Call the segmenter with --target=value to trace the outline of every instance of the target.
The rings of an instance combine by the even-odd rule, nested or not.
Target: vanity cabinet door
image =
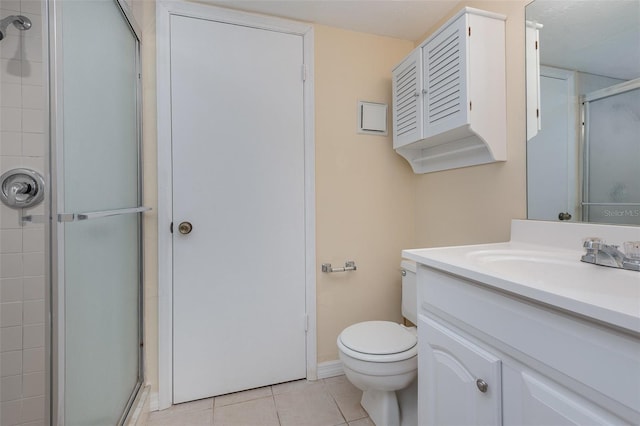
[[[549,378],[528,369],[519,370],[505,366],[503,366],[503,383],[504,425],[536,426],[541,425],[629,425],[633,424],[620,418]]]
[[[416,141],[422,138],[422,106],[420,101],[422,88],[421,83],[422,70],[421,69],[420,50],[416,49],[392,71],[393,111],[393,141],[394,149]]]
[[[502,405],[501,360],[440,323],[420,313],[419,318],[419,409],[418,413],[420,425],[502,425]]]

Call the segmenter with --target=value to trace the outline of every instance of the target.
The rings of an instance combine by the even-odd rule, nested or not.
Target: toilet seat
[[[340,335],[338,339],[338,345],[341,351],[352,358],[373,362],[393,362],[405,360],[417,355],[417,340],[416,335],[401,325],[390,321],[366,321],[347,327]]]

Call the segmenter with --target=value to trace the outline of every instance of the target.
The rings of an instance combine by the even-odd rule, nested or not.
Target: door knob
[[[179,225],[178,229],[180,233],[185,235],[190,233],[192,231],[193,227],[191,223],[189,222],[181,222]]]
[[[572,215],[570,213],[566,212],[562,212],[558,214],[558,219],[562,221],[570,220],[572,217]]]

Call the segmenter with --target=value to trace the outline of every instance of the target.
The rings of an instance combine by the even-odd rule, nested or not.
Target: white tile
[[[22,254],[0,254],[0,278],[16,278],[22,276]]]
[[[29,62],[23,63],[21,62],[20,66],[22,79],[20,83],[24,86],[31,85],[44,86],[44,78],[45,72],[43,63],[33,62]]]
[[[4,303],[9,302],[15,302],[23,300],[23,280],[20,278],[7,278],[5,279],[0,279],[0,302]]]
[[[22,365],[23,373],[30,373],[34,372],[45,371],[45,347],[39,347],[41,348],[25,349],[24,351],[20,351],[22,354]]]
[[[182,403],[174,405],[164,412],[171,413],[175,413],[193,411],[204,410],[213,408],[213,397],[204,399]]]
[[[20,84],[11,84],[7,83],[0,86],[0,106],[7,107],[11,107],[22,108],[22,90]]]
[[[20,398],[22,394],[22,375],[17,375],[15,376],[9,376],[0,378],[0,401],[4,402],[14,400]]]
[[[40,109],[22,109],[22,131],[28,133],[43,133],[44,129],[44,110]]]
[[[43,395],[39,397],[31,398],[26,398],[22,400],[23,405],[22,412],[22,422],[32,422],[44,419],[45,409],[45,400]]]
[[[22,37],[21,41],[23,44],[22,60],[29,62],[31,66],[36,66],[35,64],[43,62],[43,48],[42,41],[40,37]]]
[[[44,300],[38,300],[34,301],[27,301],[23,302],[23,321],[24,325],[32,325],[44,323],[45,315],[45,307]],[[26,335],[26,328],[25,330],[25,337]]]
[[[19,211],[8,207],[1,203],[0,204],[0,229],[20,229],[21,227],[19,217]],[[0,165],[0,170],[8,170],[8,168],[5,168],[4,165]],[[6,157],[0,157],[0,164],[2,163],[1,159]],[[2,275],[0,271],[0,278]]]
[[[21,60],[21,52],[20,37],[17,35],[15,35],[12,30],[11,34],[8,33],[3,39],[0,45],[0,58],[5,59],[14,59]]]
[[[44,252],[37,252],[33,253],[23,253],[23,272],[24,276],[39,276],[44,275],[44,267],[45,261],[44,256]]]
[[[21,12],[31,14],[42,15],[42,0],[21,0]]]
[[[148,426],[200,426],[213,425],[213,410],[208,409],[206,410],[200,410],[174,413],[169,410],[151,412],[147,425]]]
[[[43,157],[45,154],[45,145],[44,134],[40,133],[22,133],[22,155],[30,157]]]
[[[44,88],[41,86],[37,86],[31,85],[29,86],[23,86],[21,92],[22,96],[21,98],[22,108],[31,109],[43,109],[46,107],[44,99]]]
[[[23,392],[22,396],[26,398],[30,397],[34,397],[41,396],[45,394],[45,371],[40,372],[25,374],[22,376],[23,380]]]
[[[7,83],[14,84],[22,84],[21,78],[23,73],[22,70],[22,64],[20,60],[12,59],[0,59],[0,82],[3,84]],[[42,85],[42,78],[40,83]]]
[[[23,243],[22,242],[22,231],[19,229],[8,229],[6,230],[0,230],[0,253],[18,253],[22,252]]]
[[[305,379],[273,385],[272,390],[274,395],[277,395],[290,392],[301,392],[309,390],[324,390],[324,384],[322,380],[310,381]]]
[[[24,253],[37,252],[43,252],[45,247],[45,237],[43,229],[25,229],[22,233],[22,250]]]
[[[366,417],[367,417],[367,413],[361,406],[362,391],[349,382],[347,378],[343,375],[330,378],[324,379],[325,387],[334,399],[343,415],[348,422]]]
[[[23,325],[23,349],[30,349],[44,347],[45,343],[44,323],[37,325]]]
[[[7,376],[19,375],[23,373],[22,365],[22,351],[12,351],[8,352],[4,352],[0,353],[0,376],[4,377]]]
[[[275,401],[281,425],[284,426],[317,426],[340,425],[346,422],[330,394],[322,387],[318,386],[302,391],[288,392],[274,396]]]
[[[0,123],[1,127],[0,130],[4,131],[15,132],[22,132],[22,111],[18,108],[0,107]]]
[[[5,352],[9,351],[22,350],[22,327],[9,327],[7,328],[0,328],[0,352]]]
[[[279,426],[278,416],[274,402],[273,397],[268,397],[220,407],[214,407],[213,414],[213,424],[217,426]]]
[[[2,131],[0,135],[0,155],[5,156],[20,156],[22,152],[22,138],[20,132],[8,132]]]
[[[8,327],[21,326],[23,321],[22,314],[22,302],[11,302],[7,303],[0,303],[0,327]]]
[[[20,0],[1,0],[0,3],[0,10],[4,10],[12,12],[19,12],[21,11],[20,4]]]
[[[240,392],[237,392],[225,395],[215,397],[214,402],[214,407],[219,407],[238,403],[261,398],[272,396],[271,386],[266,386],[268,387],[263,387]]]
[[[42,15],[39,9],[36,12],[35,9],[32,13],[31,9],[27,11],[21,11],[21,14],[31,20],[32,24],[31,28],[27,31],[24,31],[20,33],[23,37],[38,38],[42,39],[43,21]],[[38,8],[43,1],[35,0],[33,2]]]
[[[0,404],[0,425],[15,425],[21,423],[22,405],[22,400],[15,400],[8,402],[4,402]]]
[[[24,277],[22,280],[22,299],[25,301],[37,300],[45,298],[45,280],[44,276],[36,276],[34,277]]]
[[[348,426],[376,426],[370,419],[369,417],[365,418],[354,421],[348,423]]]

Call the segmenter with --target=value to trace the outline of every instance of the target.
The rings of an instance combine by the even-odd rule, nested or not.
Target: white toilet
[[[417,397],[416,384],[417,370],[417,331],[415,327],[409,327],[389,321],[367,321],[352,325],[343,330],[336,341],[346,377],[355,386],[363,391],[361,404],[373,422],[378,426],[401,426],[415,424]],[[403,273],[402,282],[402,315],[413,323],[417,324],[416,264],[412,262],[403,260],[401,264]],[[410,387],[415,391],[407,391]]]

